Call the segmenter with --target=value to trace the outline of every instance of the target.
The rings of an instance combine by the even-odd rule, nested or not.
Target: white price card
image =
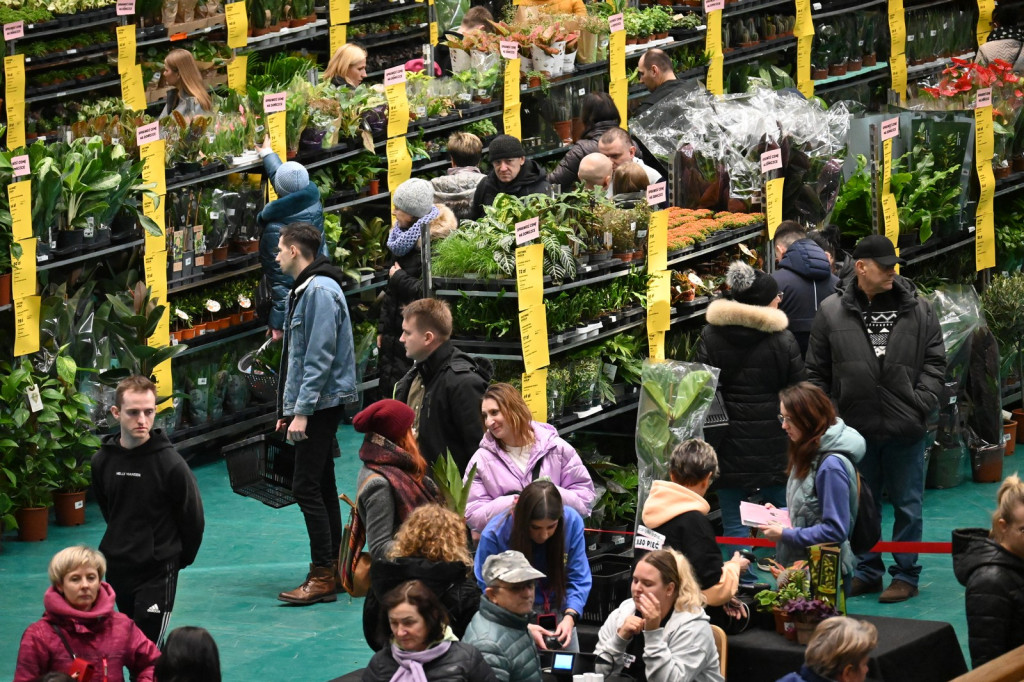
[[[28,175],[30,172],[30,164],[28,155],[22,155],[11,158],[11,162],[13,170],[13,176],[18,177]]]
[[[664,548],[665,535],[656,532],[641,524],[637,528],[637,532],[634,536],[634,549],[638,549],[648,551],[656,551]]]
[[[881,125],[881,139],[884,141],[897,137],[899,133],[899,117],[894,117],[894,118],[883,121]]]
[[[4,40],[7,41],[19,39],[24,37],[24,21],[17,21],[10,23],[4,24]]]
[[[782,153],[781,149],[773,149],[765,152],[761,154],[761,171],[763,173],[782,168]]]
[[[713,11],[719,10],[723,10],[725,4],[724,0],[705,0],[704,5],[705,13],[709,13]]]
[[[116,12],[117,16],[126,16],[135,14],[135,0],[118,0],[116,3]]]
[[[977,91],[975,108],[981,108],[992,105],[992,92],[991,88],[984,88]]]
[[[666,200],[666,184],[665,180],[660,182],[648,185],[646,192],[647,201],[650,206],[661,204]]]
[[[514,59],[519,57],[519,44],[515,41],[508,41],[502,40],[500,43],[500,52],[502,57],[508,59]]]
[[[280,93],[269,93],[264,95],[264,113],[269,114],[285,111],[287,93],[282,92]]]
[[[159,122],[154,122],[150,124],[138,127],[136,134],[136,143],[139,148],[146,144],[160,139]]]
[[[624,18],[622,13],[620,13],[609,16],[608,20],[610,31],[613,32],[624,30]]]
[[[405,65],[401,65],[385,70],[384,79],[384,85],[387,86],[403,83],[406,81],[405,70]]]
[[[516,234],[516,244],[520,245],[540,236],[539,227],[539,218],[535,217],[533,218],[519,222],[515,224]]]

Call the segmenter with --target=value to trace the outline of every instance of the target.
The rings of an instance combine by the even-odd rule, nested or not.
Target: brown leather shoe
[[[848,597],[854,597],[866,594],[882,592],[882,583],[881,579],[875,582],[870,582],[854,577]]]
[[[304,583],[292,591],[283,592],[278,595],[279,600],[296,605],[309,605],[320,602],[333,602],[337,601],[336,590],[336,568],[332,566],[324,567],[318,567],[311,564],[309,573]]]
[[[899,579],[893,579],[887,589],[879,596],[879,603],[899,603],[918,595],[919,591],[917,587]]]

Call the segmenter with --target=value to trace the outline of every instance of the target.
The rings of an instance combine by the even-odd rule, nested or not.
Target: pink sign
[[[705,13],[709,13],[713,11],[723,10],[725,4],[724,0],[705,0],[704,7]]]
[[[159,140],[160,136],[159,125],[158,121],[150,124],[138,127],[136,135],[136,144],[140,147],[148,143]]]
[[[535,217],[534,218],[519,222],[515,224],[517,246],[540,236],[539,227],[539,218]]]
[[[286,93],[282,92],[281,93],[267,94],[264,95],[264,112],[268,114],[284,111],[286,107]]]
[[[116,4],[116,12],[117,16],[126,16],[135,14],[135,0],[118,0]]]
[[[619,31],[624,30],[624,19],[622,12],[608,17],[609,27],[611,32],[615,32]]]
[[[7,41],[19,39],[24,37],[24,20],[15,22],[4,24],[4,40]]]
[[[11,160],[13,171],[13,175],[16,177],[27,175],[30,173],[30,164],[28,155],[20,155],[22,156],[13,157]]]
[[[649,205],[657,205],[663,203],[666,198],[666,182],[662,181],[654,184],[648,185],[646,193],[647,197],[647,201]]]
[[[894,117],[894,118],[883,121],[881,125],[881,139],[884,141],[897,137],[899,134],[899,117]]]
[[[762,153],[761,158],[761,169],[762,173],[769,172],[769,171],[782,168],[782,156],[780,148]]]
[[[385,70],[384,79],[384,85],[387,86],[404,83],[406,80],[404,64],[399,66],[393,67]]]
[[[504,41],[500,41],[500,52],[502,57],[508,59],[514,59],[519,57],[519,44],[514,41]]]
[[[991,88],[984,88],[977,91],[975,108],[983,108],[981,107],[991,106],[992,100],[992,95]]]

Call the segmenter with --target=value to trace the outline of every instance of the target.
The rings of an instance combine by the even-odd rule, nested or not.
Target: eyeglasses
[[[792,418],[786,415],[778,414],[777,418],[780,424],[783,425],[788,422],[792,424]]]

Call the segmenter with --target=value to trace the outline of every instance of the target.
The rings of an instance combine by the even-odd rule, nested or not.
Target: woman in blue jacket
[[[276,261],[276,257],[281,228],[291,223],[302,222],[311,224],[321,232],[321,244],[320,255],[328,256],[323,238],[324,226],[323,210],[317,186],[309,180],[308,172],[301,164],[294,162],[282,163],[278,155],[270,150],[269,137],[260,149],[265,170],[278,198],[266,204],[257,217],[261,235],[259,250],[263,276],[268,279],[272,295],[272,307],[269,314],[268,325],[275,341],[281,338],[285,317],[287,297],[293,282],[292,278],[282,272]]]
[[[489,556],[511,549],[522,552],[529,559],[532,566],[548,577],[537,581],[535,609],[541,616],[554,614],[556,626],[553,630],[541,628],[539,622],[528,627],[538,648],[545,648],[543,636],[556,636],[565,650],[580,651],[574,625],[582,614],[592,585],[592,577],[585,550],[584,525],[579,513],[563,504],[558,488],[548,480],[538,480],[525,486],[511,510],[494,517],[484,529],[475,557],[475,574],[482,591],[486,587],[483,578],[483,565]]]

